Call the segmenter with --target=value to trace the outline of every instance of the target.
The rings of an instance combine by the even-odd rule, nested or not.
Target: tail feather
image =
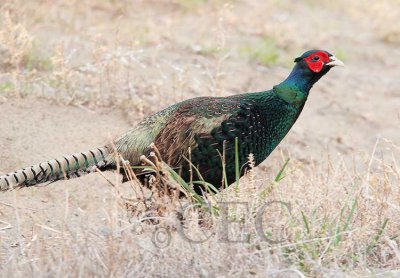
[[[3,191],[16,188],[18,187],[31,186],[42,183],[55,181],[63,179],[68,179],[78,177],[94,171],[97,168],[104,168],[107,164],[106,158],[109,154],[107,146],[89,151],[61,157],[57,159],[54,159],[31,166],[0,177],[0,190]]]

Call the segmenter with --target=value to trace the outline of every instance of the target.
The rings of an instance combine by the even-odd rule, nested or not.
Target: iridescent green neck
[[[304,67],[304,65],[297,63],[290,74],[286,80],[279,84],[273,87],[274,92],[288,103],[292,104],[297,107],[302,106],[306,100],[308,96],[309,92],[312,87],[329,69],[322,71],[317,74],[310,71]]]
[[[289,103],[295,106],[295,107],[299,107],[303,105],[306,100],[308,95],[308,91],[306,92],[300,90],[297,86],[283,82],[273,87],[273,91],[280,97],[288,103]]]

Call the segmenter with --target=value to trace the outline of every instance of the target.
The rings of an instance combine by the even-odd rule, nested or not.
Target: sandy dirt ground
[[[398,43],[389,43],[382,41],[380,35],[371,32],[369,24],[359,17],[344,17],[336,11],[330,20],[329,31],[316,45],[336,48],[335,39],[341,42],[341,52],[345,54],[345,68],[335,68],[314,86],[303,112],[298,121],[279,147],[258,169],[260,177],[274,176],[282,162],[281,153],[290,154],[291,158],[306,167],[330,155],[333,161],[345,160],[349,167],[366,168],[378,138],[376,153],[383,157],[394,155],[388,146],[400,145],[400,48]],[[200,95],[210,95],[207,90],[195,89],[202,86],[207,87],[213,82],[200,83],[207,79],[202,72],[196,70],[196,61],[214,66],[214,58],[205,58],[188,47],[190,27],[186,23],[199,20],[195,13],[183,12],[177,24],[173,19],[174,13],[168,10],[167,17],[171,19],[171,29],[180,22],[182,33],[176,32],[169,38],[176,48],[158,49],[155,58],[161,57],[182,67],[189,64],[187,83],[196,84],[182,86],[188,93],[165,97],[171,85],[168,73],[163,72],[166,76],[161,78],[156,91],[144,81],[139,94],[132,99],[138,106],[128,109],[123,105],[112,105],[108,107],[75,103],[69,105],[48,96],[44,97],[32,95],[22,97],[10,94],[0,95],[0,175],[62,155],[86,150],[99,146],[124,133],[144,116],[150,114],[179,100]],[[21,234],[26,240],[40,228],[52,233],[51,229],[60,230],[68,219],[69,230],[76,226],[85,227],[101,235],[108,233],[108,213],[115,205],[110,186],[96,173],[81,178],[68,181],[60,181],[44,187],[25,188],[12,192],[0,193],[0,231],[2,256],[1,261],[5,262],[19,250]],[[238,92],[264,90],[281,81],[290,71],[290,63],[267,66],[233,55],[223,63],[224,75],[221,82],[222,94],[227,95]],[[31,30],[42,44],[46,36],[57,37],[61,29],[46,22],[47,29],[55,32],[47,35],[43,28]],[[155,18],[164,7],[152,9],[150,5],[143,4],[152,27],[157,28]],[[151,59],[144,59],[147,68],[140,68],[139,75],[147,71],[154,77],[159,71],[155,69],[157,62]],[[313,44],[298,44],[298,50],[289,49],[285,55],[298,55]],[[80,39],[74,42],[74,34],[65,40],[79,50]],[[243,11],[245,15],[255,11],[253,0]],[[303,9],[292,22],[297,22],[309,12]],[[251,35],[251,24],[243,27],[241,32]],[[99,23],[96,32],[113,28]],[[329,6],[319,11],[322,17],[329,15]],[[304,34],[304,38],[310,38],[310,28],[298,31]],[[3,67],[1,80],[7,80],[7,68]],[[197,15],[203,15],[207,7],[199,8]],[[157,47],[151,42],[148,51],[156,51]],[[311,26],[316,19],[307,19],[306,26]],[[129,19],[122,16],[120,24],[127,24]],[[120,178],[108,172],[109,179]],[[204,37],[206,27],[199,27]],[[36,5],[30,2],[27,10]],[[207,20],[208,26],[216,22]],[[81,53],[74,58],[79,61]],[[9,224],[11,228],[1,230]],[[86,45],[82,53],[87,53]],[[160,103],[154,106],[154,100]],[[195,77],[190,77],[191,70]]]
[[[97,112],[75,107],[61,106],[51,101],[40,101],[26,99],[16,101],[10,100],[1,104],[1,110],[16,117],[7,116],[3,119],[6,124],[1,125],[1,133],[8,135],[2,136],[1,143],[2,148],[7,148],[11,151],[1,153],[7,163],[3,164],[4,173],[14,168],[41,162],[46,160],[50,157],[56,157],[63,153],[76,152],[80,150],[101,146],[112,138],[128,130],[129,126],[120,113],[111,109]],[[88,205],[92,207],[94,213],[99,210],[100,204],[95,202],[96,198],[100,203],[110,192],[104,179],[96,175],[90,175],[77,180],[63,181],[55,187],[51,186],[29,190],[17,191],[17,202],[23,207],[33,208],[33,218],[39,217],[43,223],[56,221],[59,225],[65,211],[59,206],[61,200],[65,198],[65,194],[67,187],[75,203],[72,207],[75,212]],[[12,194],[4,194],[1,199],[2,203],[2,213],[7,212],[4,203],[14,203]],[[28,154],[25,158],[21,156],[11,156],[15,152]],[[27,220],[25,228],[32,227],[32,222]],[[11,222],[15,222],[15,217],[12,217]]]

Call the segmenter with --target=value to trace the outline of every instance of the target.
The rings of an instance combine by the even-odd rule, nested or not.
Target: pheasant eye
[[[316,61],[320,60],[320,57],[319,56],[315,56],[311,59],[314,61]]]

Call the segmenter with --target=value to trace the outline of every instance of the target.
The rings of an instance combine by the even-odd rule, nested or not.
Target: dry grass
[[[82,189],[74,190],[64,186],[53,210],[45,209],[49,201],[31,207],[17,190],[0,202],[0,269],[3,276],[159,276],[284,277],[397,276],[400,263],[399,234],[400,186],[399,108],[398,57],[399,2],[395,0],[366,5],[364,1],[261,1],[205,1],[187,0],[165,1],[7,1],[0,3],[0,102],[10,99],[50,99],[60,104],[94,110],[106,107],[122,110],[131,123],[177,101],[198,95],[225,95],[240,91],[252,91],[271,87],[286,75],[294,57],[307,49],[322,46],[343,57],[352,73],[331,73],[335,78],[323,80],[315,99],[304,113],[305,122],[310,119],[308,127],[296,127],[271,158],[240,181],[240,186],[231,188],[206,200],[214,207],[210,216],[206,203],[194,199],[188,203],[204,209],[186,211],[183,222],[176,215],[188,202],[154,194],[151,204],[145,203],[148,192],[143,193],[137,185],[121,184],[118,176],[106,176],[114,186],[103,190],[101,195],[81,199]],[[52,200],[51,196],[32,189],[29,198]],[[256,229],[260,212],[266,202],[262,233]],[[334,128],[315,120],[317,115],[338,125]],[[291,158],[283,173],[279,174],[287,158]],[[244,202],[240,204],[230,203],[225,212],[224,202]],[[375,139],[379,132],[387,139]]]
[[[228,276],[284,277],[291,276],[353,276],[370,273],[386,275],[395,274],[400,262],[398,242],[400,225],[396,217],[400,210],[398,203],[400,196],[400,173],[395,156],[399,156],[400,148],[387,142],[380,142],[392,150],[393,158],[380,158],[375,154],[363,161],[368,165],[367,170],[359,170],[339,161],[324,160],[317,164],[306,166],[299,161],[291,160],[286,167],[273,169],[278,173],[274,179],[265,178],[263,171],[253,171],[241,180],[239,187],[230,189],[218,195],[210,195],[207,202],[181,200],[162,194],[163,189],[152,190],[154,195],[142,194],[139,186],[120,185],[119,179],[115,180],[107,199],[103,201],[104,208],[101,226],[94,226],[89,214],[80,209],[79,216],[70,212],[70,192],[65,189],[65,198],[58,208],[64,210],[57,224],[46,225],[15,197],[13,204],[2,204],[8,207],[3,214],[12,214],[16,220],[13,225],[2,221],[1,233],[10,230],[25,231],[24,237],[16,236],[14,243],[6,236],[9,246],[3,250],[2,265],[4,275],[22,276],[28,273],[37,276],[150,276],[212,276],[218,273]],[[177,180],[171,179],[172,184],[178,185]],[[28,233],[26,225],[32,227]]]

